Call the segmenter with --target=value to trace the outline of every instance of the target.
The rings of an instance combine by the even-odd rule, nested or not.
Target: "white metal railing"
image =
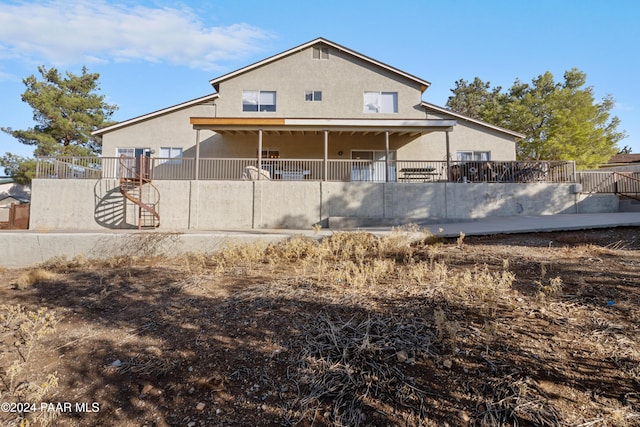
[[[97,157],[49,157],[45,158],[38,158],[36,165],[36,178],[76,179],[94,179],[102,177],[103,164],[109,159]]]
[[[217,158],[205,158],[199,160],[198,179],[205,180],[242,180],[245,169],[246,167],[257,167],[257,158],[251,158],[223,159]]]
[[[295,159],[262,159],[261,170],[269,172],[269,177],[273,180],[282,180],[287,181],[298,180],[323,180],[323,160]]]
[[[258,160],[254,158],[201,158],[196,166],[195,158],[150,158],[148,176],[152,180],[228,180],[261,179],[278,181],[305,180],[350,182],[512,182],[576,182],[575,162],[563,161],[475,161],[379,160],[331,159],[325,162],[320,159],[262,159],[258,173]],[[98,157],[60,157],[56,158],[37,158],[36,178],[81,179],[118,178],[122,158]],[[135,162],[134,158],[124,158],[125,161]],[[591,188],[591,184],[583,184],[584,188]]]
[[[328,160],[326,181],[356,182],[386,182],[385,168],[386,161],[361,160]],[[389,164],[389,181],[396,181],[395,165],[391,161]]]

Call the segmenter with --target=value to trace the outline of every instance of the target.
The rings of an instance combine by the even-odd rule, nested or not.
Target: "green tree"
[[[18,184],[28,184],[35,176],[36,164],[36,160],[22,157],[7,152],[3,157],[0,158],[0,164],[4,169],[5,174],[12,177]]]
[[[454,96],[449,97],[446,106],[452,110],[470,117],[482,120],[485,120],[485,115],[493,108],[497,108],[497,104],[501,89],[500,87],[491,88],[490,82],[484,82],[476,76],[470,84],[465,79],[461,79],[455,82],[455,88],[451,90],[454,94]]]
[[[455,95],[449,99],[446,106],[451,109],[461,105],[466,108],[477,111],[475,117],[497,125],[526,135],[517,145],[517,157],[522,160],[575,160],[578,168],[582,169],[594,167],[605,162],[619,150],[617,143],[625,137],[625,133],[617,130],[620,123],[618,118],[609,114],[615,103],[611,96],[607,96],[600,102],[596,102],[592,86],[586,86],[586,74],[579,70],[573,69],[564,73],[564,83],[555,83],[552,73],[546,72],[536,78],[529,84],[516,80],[511,88],[505,93],[498,93],[487,84],[474,86],[473,96],[469,97],[467,91],[459,90],[459,84],[452,91]],[[491,102],[479,103],[478,99],[487,99]]]
[[[15,130],[11,128],[0,128],[24,144],[34,146],[34,156],[90,156],[99,154],[101,150],[100,140],[91,135],[92,131],[110,124],[111,115],[117,110],[117,106],[106,103],[103,95],[97,94],[99,73],[89,73],[86,67],[82,67],[82,72],[79,76],[69,72],[64,76],[54,68],[48,69],[41,65],[38,69],[41,80],[32,75],[22,80],[26,88],[21,98],[33,108],[34,127],[24,130]],[[2,164],[10,173],[14,173],[36,163],[20,164],[29,160],[7,153],[2,159]],[[25,176],[31,176],[28,172]]]

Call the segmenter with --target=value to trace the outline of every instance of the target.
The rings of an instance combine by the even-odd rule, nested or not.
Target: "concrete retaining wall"
[[[0,267],[9,268],[25,267],[48,261],[57,257],[72,259],[78,255],[88,259],[108,259],[114,257],[143,256],[154,256],[158,255],[173,256],[194,252],[207,254],[212,253],[224,247],[230,242],[239,244],[252,242],[259,239],[268,243],[286,239],[289,235],[281,233],[258,234],[238,233],[231,235],[224,233],[190,234],[186,233],[109,232],[18,232],[9,231],[0,233],[0,244],[3,248],[3,256],[0,260]]]
[[[480,218],[490,216],[537,215],[577,213],[602,213],[618,211],[618,198],[613,195],[584,196],[574,184],[442,183],[377,183],[238,181],[158,181],[154,183],[160,191],[160,231],[283,228],[310,228],[312,224],[319,223],[326,227],[330,218],[348,218],[356,225],[365,220],[366,225],[411,222],[409,221],[433,222]],[[126,201],[119,192],[117,180],[37,180],[33,180],[30,229],[42,231],[53,230],[95,230],[135,228],[136,206]]]

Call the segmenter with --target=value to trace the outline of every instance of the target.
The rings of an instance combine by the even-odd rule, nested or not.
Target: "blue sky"
[[[25,88],[21,79],[37,72],[39,64],[79,74],[83,65],[100,74],[101,92],[108,102],[120,106],[113,119],[121,121],[211,93],[209,80],[318,37],[323,37],[431,82],[431,86],[422,97],[426,101],[444,106],[457,79],[473,80],[475,75],[495,86],[510,87],[517,78],[526,83],[548,70],[561,82],[565,71],[575,67],[587,73],[587,85],[592,86],[598,100],[610,93],[617,102],[613,114],[621,119],[620,130],[626,130],[628,137],[619,144],[631,146],[634,153],[640,153],[640,90],[637,79],[640,62],[639,31],[640,2],[623,0],[609,2],[586,0],[438,0],[299,1],[210,0],[194,1],[167,0],[147,1],[121,0],[30,0],[20,1],[0,0],[0,126],[23,130],[33,125],[31,108],[19,98]],[[19,143],[9,135],[0,132],[0,156],[6,151],[29,157],[34,148]]]

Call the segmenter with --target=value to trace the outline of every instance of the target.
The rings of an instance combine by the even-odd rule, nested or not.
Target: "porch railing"
[[[638,199],[640,196],[640,172],[597,171],[584,171],[578,173],[578,177],[577,182],[582,185],[582,192],[586,193],[623,194]]]
[[[258,174],[258,162],[256,158],[201,158],[196,166],[195,158],[150,158],[148,175],[150,180],[226,180],[261,179],[289,181],[389,182],[512,182],[516,183],[537,182],[576,182],[575,163],[566,161],[475,161],[381,160],[329,159],[326,163],[319,159],[263,159]],[[122,159],[115,157],[45,157],[37,159],[36,179],[118,179]]]

